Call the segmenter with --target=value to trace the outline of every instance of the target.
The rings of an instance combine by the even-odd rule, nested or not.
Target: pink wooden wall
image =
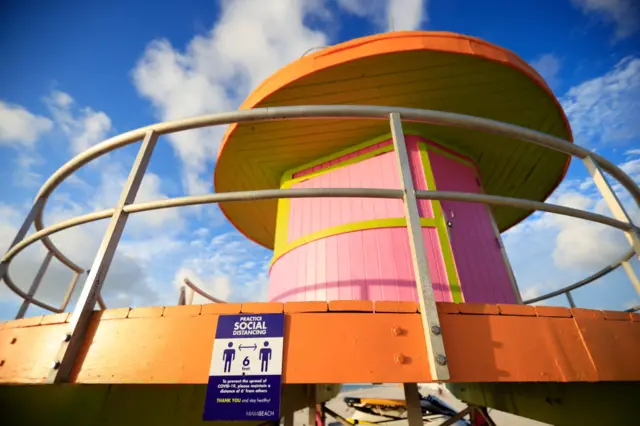
[[[364,300],[417,301],[417,296],[406,227],[358,230],[319,239],[294,248],[275,261],[270,270],[269,301]],[[464,299],[470,302],[517,303],[497,242],[486,206],[479,204],[442,201],[443,210],[454,224],[450,230],[451,244]],[[379,199],[293,199],[290,203],[288,242],[326,228],[367,220],[404,217],[402,201]],[[388,152],[360,162],[344,166],[294,184],[293,188],[376,188],[399,189],[400,181],[394,152]],[[438,190],[478,192],[479,186],[473,168],[429,150],[429,157]],[[452,301],[443,260],[440,241],[435,228],[422,227],[435,296],[437,301]],[[418,143],[421,138],[407,135],[407,145],[415,189],[427,189]],[[301,177],[391,143],[387,141],[298,173],[293,177]],[[419,201],[420,217],[434,217],[431,201]]]
[[[352,299],[414,301],[417,297],[406,228],[381,228],[354,231],[313,241],[296,248],[280,257],[272,266],[270,273],[269,301],[299,301]],[[401,200],[369,199],[291,199],[288,235],[288,241],[334,226],[367,220],[405,217]],[[335,169],[323,174],[295,184],[293,188],[318,188],[322,187],[399,189],[400,180],[394,152],[388,152],[360,162]],[[422,228],[437,299],[443,301],[451,300],[438,237],[435,228]],[[407,143],[414,183],[417,189],[426,189],[426,183],[416,137],[408,136]],[[419,210],[422,217],[433,217],[431,202],[419,201]],[[353,157],[348,155],[323,165],[325,168]],[[324,168],[318,165],[308,173]],[[388,141],[377,145],[382,146],[392,143]],[[357,154],[372,150],[367,148]],[[305,176],[304,172],[295,176]]]
[[[454,224],[450,229],[450,240],[464,297],[467,302],[518,303],[508,273],[501,254],[497,239],[492,227],[488,209],[482,204],[443,200],[441,204],[444,214]],[[475,193],[482,192],[473,168],[431,150],[429,156],[436,184],[437,190]]]

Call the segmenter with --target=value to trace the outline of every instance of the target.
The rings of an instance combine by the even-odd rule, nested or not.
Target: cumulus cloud
[[[338,5],[344,10],[354,15],[371,20],[379,30],[388,31],[415,30],[419,28],[428,21],[427,8],[427,0],[338,0]]]
[[[604,75],[582,83],[572,88],[561,98],[561,102],[572,126],[576,142],[583,145],[623,144],[640,138],[640,121],[637,116],[637,112],[640,108],[640,57],[627,57],[617,63],[613,69]]]
[[[0,101],[0,145],[19,145],[28,147],[32,147],[41,136],[51,130],[53,124],[48,118],[33,114],[23,107],[19,105],[11,104]]]
[[[573,5],[581,10],[584,14],[592,16],[603,23],[615,25],[615,33],[614,40],[619,40],[630,36],[636,32],[640,27],[640,10],[637,0],[571,0]]]
[[[558,74],[560,70],[560,62],[559,58],[555,55],[551,53],[546,54],[542,55],[533,61],[531,64],[536,71],[542,76],[550,87],[556,86],[558,82]]]
[[[271,2],[237,1],[223,1],[220,18],[207,33],[194,37],[184,49],[175,48],[167,39],[154,40],[147,47],[132,73],[133,81],[138,92],[152,103],[159,120],[169,120],[236,109],[249,92],[268,76],[284,65],[298,58],[310,48],[327,44],[328,40],[324,33],[312,29],[304,24],[307,18],[319,12],[313,7],[317,2],[294,0]],[[189,194],[210,192],[211,181],[210,176],[203,176],[207,171],[207,165],[214,160],[224,129],[214,128],[171,135],[170,141],[183,166],[183,183]]]
[[[53,91],[45,100],[48,106],[52,116],[57,126],[59,126],[65,136],[69,139],[71,154],[79,154],[94,145],[104,140],[112,128],[111,120],[107,114],[101,111],[95,111],[89,107],[84,107],[78,108],[74,100],[69,94],[59,91]]]

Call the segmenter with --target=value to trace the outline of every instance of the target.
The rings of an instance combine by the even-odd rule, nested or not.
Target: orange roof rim
[[[326,48],[303,57],[285,66],[264,80],[247,98],[238,109],[242,110],[254,108],[267,97],[297,80],[324,69],[366,57],[419,50],[426,50],[471,56],[505,65],[525,75],[548,94],[560,112],[563,123],[568,133],[568,141],[573,142],[571,127],[564,111],[558,100],[544,80],[532,67],[512,51],[478,38],[450,32],[407,31],[378,34],[355,39]],[[235,123],[229,125],[222,139],[216,161],[220,159],[228,141],[239,124]],[[563,180],[568,170],[572,156],[568,157],[563,171],[558,180],[544,197],[548,198]],[[220,209],[228,220],[244,235],[251,240],[261,245],[236,225],[222,206]],[[217,186],[217,166],[214,170],[214,191]],[[525,216],[518,222],[514,223],[511,227],[515,226],[529,216]]]

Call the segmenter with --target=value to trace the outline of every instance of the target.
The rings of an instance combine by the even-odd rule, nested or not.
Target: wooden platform
[[[391,383],[431,381],[421,322],[417,304],[405,302],[335,301],[330,303],[312,302],[223,304],[113,309],[95,312],[84,343],[71,377],[71,382],[102,384],[205,384],[208,378],[211,354],[218,316],[222,314],[286,312],[283,382],[287,384],[314,383]],[[640,315],[620,312],[513,305],[459,304],[439,303],[438,308],[452,382],[557,382],[640,381]],[[56,314],[0,323],[0,384],[32,384],[44,382],[64,333],[69,314]]]

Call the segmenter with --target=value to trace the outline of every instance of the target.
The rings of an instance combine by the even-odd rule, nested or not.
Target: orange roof
[[[489,118],[542,131],[572,141],[569,124],[557,100],[543,79],[534,69],[512,52],[476,38],[445,32],[393,32],[355,39],[308,55],[280,69],[252,92],[240,109],[281,106],[338,104],[387,105],[449,111]],[[215,172],[214,183],[217,192],[278,188],[281,174],[288,169],[388,132],[387,123],[379,121],[324,120],[291,120],[230,125],[222,141]],[[545,199],[564,177],[571,157],[547,149],[506,138],[458,129],[449,129],[431,125],[408,125],[428,137],[468,155],[478,163],[486,190],[493,194],[540,200]],[[251,203],[222,204],[221,209],[230,221],[249,238],[269,248],[273,245],[277,200],[268,200]],[[495,207],[494,212],[501,231],[514,225],[531,213],[504,207]]]

